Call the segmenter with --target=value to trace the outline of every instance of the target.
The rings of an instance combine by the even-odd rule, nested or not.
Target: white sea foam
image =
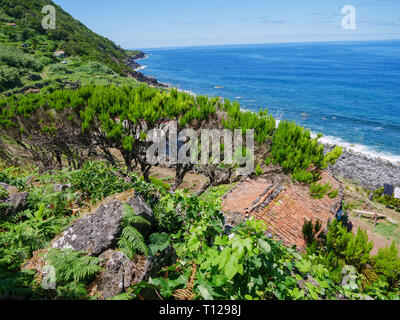
[[[359,153],[372,159],[382,159],[390,162],[397,165],[400,165],[400,155],[396,155],[386,152],[380,152],[375,150],[371,147],[366,146],[361,144],[355,144],[347,142],[342,139],[338,137],[330,136],[322,136],[319,140],[322,144],[329,145],[338,145],[348,150],[352,150],[354,152]],[[317,134],[311,131],[311,137],[316,139]],[[276,128],[278,128],[279,124],[282,120],[276,119]]]
[[[149,66],[144,65],[146,66],[141,66],[135,69],[135,71],[140,71],[147,68]]]

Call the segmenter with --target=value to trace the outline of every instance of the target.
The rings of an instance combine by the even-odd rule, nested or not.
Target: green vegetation
[[[91,162],[89,161],[84,164],[82,169],[74,172],[71,176],[72,188],[77,191],[81,191],[82,194],[85,200],[91,199],[93,203],[94,203],[110,195],[128,190],[134,186],[117,177],[113,172],[109,165],[98,162]]]
[[[57,284],[56,291],[56,295],[57,299],[88,299],[89,295],[86,286],[93,280],[95,275],[101,271],[98,258],[87,256],[85,252],[78,252],[70,249],[64,250],[60,250],[52,249],[47,253],[45,258],[54,269]]]
[[[335,190],[331,191],[329,194],[328,192],[328,197],[332,199],[336,198],[338,196],[339,192],[339,190]]]
[[[117,46],[111,41],[94,33],[78,21],[74,19],[60,7],[49,0],[36,0],[32,1],[12,0],[7,0],[1,2],[0,9],[0,17],[2,37],[4,42],[20,46],[24,44],[27,51],[31,51],[35,53],[40,53],[44,56],[52,57],[55,50],[59,49],[64,51],[69,56],[79,56],[87,60],[98,61],[109,66],[115,71],[123,74],[126,69],[121,61],[127,57],[126,51]],[[46,30],[42,28],[42,20],[45,15],[40,12],[45,5],[52,5],[56,8],[57,18],[57,28],[54,30]],[[7,23],[16,23],[16,27],[12,27],[5,25]]]
[[[303,230],[304,236],[308,245],[307,250],[307,256],[311,256],[315,257],[315,261],[325,266],[329,272],[331,278],[335,283],[352,282],[351,287],[360,292],[363,292],[369,296],[376,299],[381,299],[394,298],[400,289],[399,285],[400,277],[400,260],[398,250],[394,243],[390,247],[380,249],[378,255],[372,256],[370,255],[373,245],[368,239],[366,231],[359,229],[356,234],[348,231],[346,227],[335,219],[328,227],[327,235],[319,233],[318,238],[314,237],[321,228],[309,223],[304,225]]]
[[[310,224],[304,228],[309,246],[305,255],[301,255],[295,250],[265,236],[266,226],[260,221],[250,220],[227,232],[223,226],[223,216],[220,210],[221,197],[232,185],[215,187],[198,197],[179,191],[173,194],[146,182],[132,173],[129,186],[144,197],[151,206],[158,223],[155,232],[146,238],[139,233],[137,227],[144,223],[132,210],[126,207],[122,234],[118,247],[132,259],[137,253],[151,255],[161,267],[159,274],[147,282],[140,282],[115,299],[140,299],[143,290],[157,291],[164,299],[294,299],[337,299],[340,295],[352,299],[363,299],[367,295],[379,299],[398,299],[399,261],[394,247],[383,250],[375,257],[368,255],[372,247],[363,231],[354,235],[335,222],[330,225],[328,234],[324,236],[321,227]],[[52,175],[37,175],[36,181],[41,181],[42,187],[24,186],[29,192],[29,209],[19,216],[17,220],[1,222],[0,229],[1,254],[0,273],[0,295],[10,298],[33,297],[37,299],[89,299],[88,287],[96,274],[101,271],[97,258],[89,257],[82,252],[51,250],[45,255],[57,271],[57,289],[48,291],[37,286],[32,272],[20,271],[20,266],[31,257],[34,250],[46,248],[51,240],[75,219],[69,208],[76,205],[101,200],[109,194],[120,192],[119,187],[104,191],[105,184],[99,183],[103,177],[115,187],[115,180],[125,184],[124,179],[118,177],[117,170],[101,163],[91,162],[82,166],[91,169],[94,186],[85,183],[78,188],[71,187],[71,192],[54,193],[52,183],[68,183],[72,185],[87,173],[82,170],[71,171],[66,170],[54,171]]]
[[[311,196],[315,199],[322,199],[331,191],[332,187],[328,182],[328,184],[324,184],[313,182],[310,186],[310,192]],[[333,195],[332,193],[331,196]]]
[[[240,111],[239,105],[215,98],[211,99],[204,96],[195,97],[176,90],[162,91],[143,85],[136,87],[107,87],[90,85],[73,90],[56,91],[49,93],[14,96],[0,100],[0,129],[13,145],[29,147],[33,160],[40,161],[44,169],[63,167],[65,162],[77,169],[86,161],[100,152],[102,157],[115,166],[117,161],[114,155],[110,153],[109,148],[117,149],[123,158],[128,173],[132,171],[133,163],[138,164],[141,168],[145,181],[149,183],[149,172],[152,165],[147,161],[144,150],[148,148],[151,142],[145,140],[147,132],[154,128],[158,128],[167,120],[177,119],[179,123],[178,132],[188,126],[198,130],[213,120],[218,128],[239,129],[243,130],[254,128],[256,143],[265,149],[271,148],[270,157],[275,165],[280,164],[284,169],[293,174],[295,180],[309,183],[319,179],[319,171],[334,161],[340,154],[340,148],[336,148],[331,152],[324,155],[324,147],[318,143],[316,139],[310,139],[310,132],[292,123],[282,122],[275,131],[275,119],[262,110],[259,114]],[[218,120],[218,112],[223,112],[227,115],[222,121]],[[257,174],[262,172],[257,168]]]
[[[256,169],[255,167],[255,172],[256,176],[259,176],[263,174],[263,171],[260,165],[261,164],[257,164]]]
[[[120,249],[129,259],[133,259],[133,258],[137,252],[143,254],[148,255],[148,249],[146,245],[145,240],[143,236],[134,226],[141,225],[151,225],[147,220],[140,216],[135,214],[135,213],[131,207],[125,204],[124,205],[124,212],[125,214],[123,222],[123,228],[122,232],[121,237],[118,243]]]
[[[141,299],[145,292],[155,292],[163,299],[245,299],[249,300],[272,299],[310,300],[347,298],[364,299],[368,296],[378,299],[399,299],[400,262],[396,246],[381,249],[375,257],[370,255],[372,246],[365,232],[359,230],[355,236],[335,220],[330,225],[326,234],[319,223],[306,222],[303,229],[308,251],[304,255],[267,236],[267,226],[263,222],[250,219],[232,229],[225,226],[221,205],[222,197],[234,184],[214,185],[211,178],[215,173],[210,165],[209,183],[200,197],[177,189],[186,173],[194,168],[177,166],[174,186],[150,175],[151,165],[143,152],[149,147],[148,132],[163,125],[166,121],[177,120],[179,132],[188,127],[196,130],[206,128],[241,130],[254,129],[256,142],[255,175],[263,175],[261,164],[281,166],[294,181],[310,184],[310,193],[314,198],[337,197],[339,191],[318,182],[322,171],[342,154],[340,146],[327,153],[309,131],[291,122],[281,121],[276,129],[276,120],[265,110],[255,113],[241,111],[239,103],[205,96],[193,96],[175,89],[163,90],[142,85],[125,76],[128,70],[123,61],[139,54],[138,50],[126,52],[112,42],[93,33],[57,6],[57,30],[43,30],[41,26],[41,7],[54,3],[48,0],[4,0],[0,5],[0,91],[4,93],[0,98],[0,157],[3,162],[0,181],[28,192],[24,209],[14,215],[5,215],[7,191],[0,187],[0,299],[97,299],[89,294],[91,283],[101,270],[98,257],[91,257],[85,252],[50,249],[42,257],[53,266],[56,272],[57,288],[52,290],[41,289],[34,271],[21,271],[28,260],[50,246],[51,241],[83,214],[80,209],[86,210],[110,195],[132,190],[143,198],[153,211],[156,222],[145,232],[150,223],[125,204],[121,234],[115,246],[132,261],[137,255],[150,256],[159,272],[151,278],[136,284],[114,299]],[[54,184],[68,185],[67,189],[56,193]],[[58,58],[53,55],[56,50],[65,51],[66,57]],[[29,89],[41,89],[39,93],[20,94]],[[248,152],[243,147],[235,152],[244,155]],[[6,24],[11,22],[17,23],[15,27]]]
[[[384,195],[384,188],[381,188],[374,191],[373,198],[374,201],[381,203],[395,210],[400,211],[400,199],[397,199],[392,196]]]
[[[391,285],[396,285],[400,277],[400,265],[399,252],[393,241],[391,246],[387,248],[383,248],[379,250],[378,254],[374,258],[375,265],[376,267],[377,273],[381,275],[383,279]]]
[[[29,1],[17,0],[8,0],[0,2],[0,91],[8,94],[19,93],[32,89],[39,89],[43,91],[49,91],[94,83],[101,85],[113,83],[117,85],[138,85],[137,81],[126,76],[133,72],[123,63],[130,57],[141,53],[137,51],[127,52],[111,41],[98,35],[73,18],[50,0],[33,0]],[[56,8],[56,30],[46,30],[42,28],[42,20],[45,15],[41,12],[43,7],[50,4]],[[65,56],[55,57],[53,52],[60,51],[65,52]],[[15,22],[15,26],[7,25]]]
[[[295,180],[308,183],[319,180],[320,176],[318,171],[327,167],[329,163],[333,164],[342,153],[341,147],[337,147],[331,152],[324,155],[324,146],[317,142],[321,135],[316,138],[312,139],[310,131],[299,126],[293,122],[281,121],[276,131],[273,136],[271,153],[271,157],[274,165],[279,164],[289,173],[292,173]]]

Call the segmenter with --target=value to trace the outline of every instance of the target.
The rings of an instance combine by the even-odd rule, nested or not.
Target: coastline
[[[384,186],[385,183],[400,187],[400,165],[394,163],[384,159],[367,155],[347,148],[343,148],[343,154],[337,161],[335,165],[327,167],[328,172],[341,177],[345,178],[370,190],[375,190]],[[333,149],[335,145],[325,144],[325,150],[329,151]]]
[[[142,66],[136,62],[139,60],[147,59],[148,55],[142,52],[139,53],[130,57],[125,61],[124,60],[125,65],[129,67],[132,71],[133,72],[128,75],[136,79],[137,81],[145,83],[153,86],[166,88],[169,87],[165,84],[160,82],[156,79],[152,77],[144,75],[143,73],[139,72],[140,71],[146,68],[148,66]]]
[[[325,146],[326,153],[331,150],[337,145],[343,147],[343,154],[337,161],[335,165],[328,167],[327,171],[334,175],[339,176],[357,183],[366,188],[371,190],[375,190],[382,187],[385,183],[400,186],[400,156],[385,155],[378,152],[370,151],[367,146],[357,145],[358,149],[353,145],[344,141],[335,142],[341,138],[327,136],[323,136],[319,142]],[[144,69],[148,66],[140,66],[136,61],[145,59],[150,55],[144,54],[137,58],[135,57],[135,63],[140,67],[144,67],[140,70]],[[154,79],[159,85],[165,88],[174,88],[173,84],[159,82],[158,80]],[[177,89],[178,91],[187,93],[196,96],[197,94],[191,91],[182,89]],[[277,125],[281,121],[277,119]],[[313,132],[311,136],[316,136]]]

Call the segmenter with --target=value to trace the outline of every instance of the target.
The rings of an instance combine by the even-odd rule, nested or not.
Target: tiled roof
[[[267,223],[269,231],[280,239],[284,244],[289,246],[296,245],[300,251],[304,250],[305,246],[302,232],[302,228],[305,221],[320,221],[325,228],[329,220],[333,220],[342,200],[343,194],[343,188],[340,182],[324,171],[320,183],[325,183],[329,182],[334,190],[338,189],[340,191],[337,198],[331,199],[327,196],[323,199],[313,199],[310,195],[309,186],[300,184],[293,184],[289,182],[274,181],[267,178],[261,178],[254,180],[246,180],[238,184],[223,200],[223,212],[239,212],[247,218],[254,217]]]

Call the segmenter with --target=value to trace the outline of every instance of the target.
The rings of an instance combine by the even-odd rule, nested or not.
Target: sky
[[[53,0],[60,6],[95,32],[112,40],[126,49],[144,49],[149,48],[211,45],[289,42],[338,41],[371,40],[400,39],[400,0],[248,0],[118,0]],[[342,19],[347,15],[342,13],[342,9],[346,4],[355,7],[356,29],[342,29]]]

